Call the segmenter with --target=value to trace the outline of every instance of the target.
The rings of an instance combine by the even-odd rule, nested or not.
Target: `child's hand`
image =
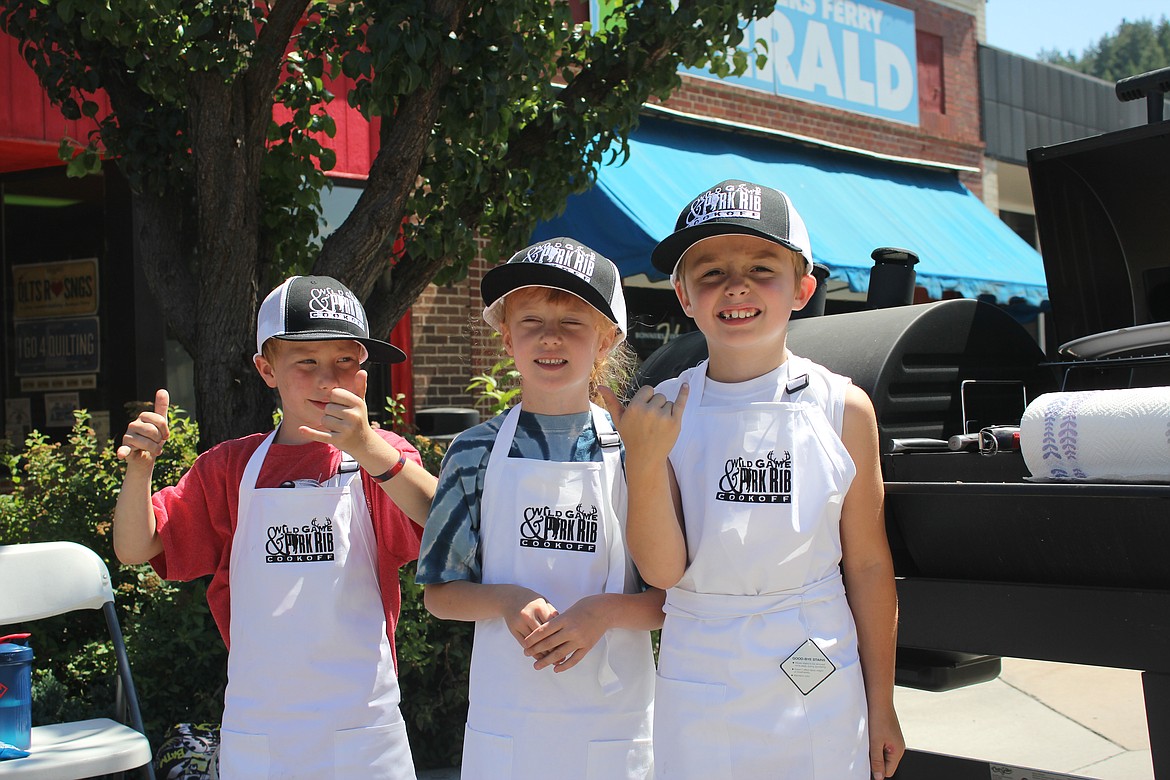
[[[163,388],[156,392],[153,411],[144,411],[129,425],[122,444],[116,451],[116,457],[129,463],[141,463],[152,464],[161,452],[164,444],[169,437],[169,429],[167,418],[169,403],[169,392]]]
[[[871,707],[869,732],[870,738],[870,755],[871,773],[874,780],[885,780],[893,775],[904,754],[906,746],[897,716],[892,707],[880,709],[875,713]]]
[[[599,641],[609,627],[608,618],[613,612],[604,608],[604,596],[590,596],[580,600],[565,612],[556,616],[534,631],[524,641],[525,655],[538,659],[534,664],[534,669],[540,670],[552,665],[555,672],[563,672],[575,666]]]
[[[612,420],[615,426],[620,426],[621,420],[625,411],[625,406],[612,389],[608,386],[602,385],[597,390],[598,394],[601,398],[604,406],[609,413]]]
[[[648,386],[641,387],[630,401],[621,417],[618,429],[627,450],[627,458],[667,457],[676,442],[680,430],[682,416],[689,393],[689,385],[684,383],[679,390],[676,400],[671,402]]]
[[[518,588],[517,597],[505,612],[505,620],[512,634],[523,648],[526,639],[536,630],[557,616],[558,612],[544,597],[526,588]]]
[[[363,445],[365,436],[372,431],[368,418],[368,410],[364,399],[368,380],[368,374],[363,368],[355,374],[355,392],[337,386],[331,390],[329,402],[323,411],[320,423],[314,427],[301,426],[299,431],[313,440],[330,444],[356,457],[360,454],[356,450]]]

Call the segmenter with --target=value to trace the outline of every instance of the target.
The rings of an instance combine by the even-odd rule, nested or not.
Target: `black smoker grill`
[[[900,609],[898,684],[940,690],[983,681],[999,673],[999,655],[1142,670],[1156,777],[1170,778],[1170,498],[1170,485],[1041,484],[1023,481],[1029,473],[1018,450],[985,454],[931,449],[930,441],[991,424],[1019,424],[1021,381],[1028,399],[1056,389],[1065,372],[1049,365],[1029,335],[1002,311],[982,302],[959,300],[793,322],[790,348],[852,378],[873,398],[880,425],[887,526],[898,582]],[[983,761],[909,751],[897,777],[907,779],[985,780],[993,765]],[[1076,367],[1086,382],[1123,368]]]
[[[896,570],[900,607],[898,683],[937,691],[994,678],[1002,656],[1141,670],[1155,777],[1170,780],[1170,484],[1033,484],[1018,450],[984,454],[940,447],[950,436],[987,425],[1018,425],[1025,400],[1053,390],[1170,385],[1170,344],[1153,344],[1131,354],[1076,360],[1044,355],[1026,331],[1001,309],[972,299],[793,320],[788,341],[791,350],[850,378],[871,395],[879,421],[888,531]],[[1161,122],[1029,152],[1029,161],[1057,343],[1110,330],[1170,319],[1170,244],[1166,231],[1170,186],[1170,122]],[[987,780],[997,763],[909,750],[897,773],[898,780]],[[707,355],[700,333],[675,339],[646,360],[639,378],[651,384],[674,375]]]

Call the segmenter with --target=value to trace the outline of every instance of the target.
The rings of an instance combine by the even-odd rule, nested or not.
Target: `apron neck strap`
[[[810,382],[809,374],[806,370],[794,376],[794,371],[800,371],[806,367],[797,362],[801,360],[788,351],[786,363],[787,380],[785,384],[786,395],[793,396],[809,386]]]
[[[621,444],[621,439],[620,435],[610,423],[601,407],[595,404],[591,404],[592,417],[595,431],[599,444],[603,449],[618,448]]]
[[[809,386],[810,380],[808,372],[804,371],[793,377],[794,370],[800,370],[805,367],[798,362],[794,367],[794,361],[801,360],[788,351],[785,363],[785,378],[784,383],[785,395],[794,396]],[[700,406],[707,379],[708,361],[704,361],[698,365],[690,382],[691,388],[690,398],[686,409]]]

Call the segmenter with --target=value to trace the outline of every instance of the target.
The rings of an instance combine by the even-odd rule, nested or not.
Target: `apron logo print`
[[[726,460],[725,471],[719,482],[719,490],[716,494],[716,500],[741,503],[791,503],[792,483],[792,455],[785,450],[782,459],[777,459],[774,452],[770,451],[766,457],[750,460],[742,457]]]
[[[526,547],[595,553],[596,548],[599,514],[597,507],[593,506],[587,511],[579,504],[574,508],[563,510],[555,510],[550,507],[529,507],[524,510],[524,519],[520,528],[520,547]]]
[[[334,560],[334,543],[332,518],[326,518],[322,521],[314,517],[308,524],[297,527],[291,527],[287,524],[268,527],[265,559],[267,563],[292,563],[326,561]]]

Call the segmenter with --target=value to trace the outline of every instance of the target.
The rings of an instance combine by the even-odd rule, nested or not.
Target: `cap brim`
[[[271,337],[286,341],[321,341],[344,340],[354,341],[365,347],[367,354],[367,360],[379,363],[392,364],[406,361],[406,354],[398,348],[384,341],[339,333],[335,331],[310,331],[291,334],[283,334]]]
[[[372,339],[356,339],[367,348],[369,355],[369,360],[373,362],[387,364],[394,364],[406,361],[407,356],[402,350],[386,342]]]
[[[570,272],[555,266],[536,263],[512,263],[491,268],[484,276],[480,286],[485,308],[491,308],[494,303],[515,290],[526,287],[546,287],[563,290],[579,297],[617,325],[620,331],[625,332],[625,324],[618,322],[610,304],[598,290],[587,282]],[[498,323],[489,323],[498,329]]]
[[[668,276],[672,276],[675,268],[683,255],[695,244],[705,239],[723,235],[750,235],[779,245],[798,253],[805,260],[806,270],[811,270],[812,262],[805,253],[805,249],[792,243],[751,227],[717,222],[713,222],[682,229],[672,234],[661,241],[652,252],[651,261],[655,268]]]

